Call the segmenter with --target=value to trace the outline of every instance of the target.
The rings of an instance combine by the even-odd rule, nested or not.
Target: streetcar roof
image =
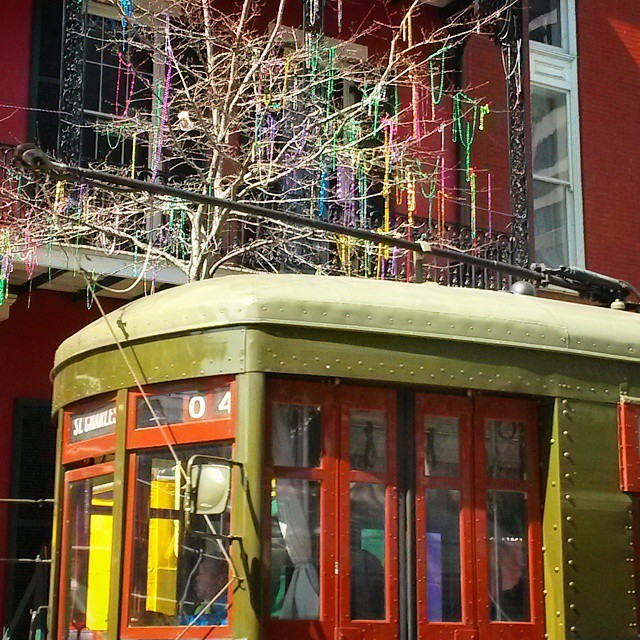
[[[56,354],[54,373],[68,360],[80,358],[90,353],[116,347],[113,331],[121,343],[126,344],[237,326],[274,325],[285,327],[345,331],[416,338],[442,339],[476,343],[494,344],[635,362],[640,361],[640,315],[546,298],[519,296],[502,292],[446,287],[431,283],[414,284],[340,277],[282,274],[238,274],[197,282],[167,290],[130,303],[108,315],[109,323],[102,319],[97,320],[63,342]]]

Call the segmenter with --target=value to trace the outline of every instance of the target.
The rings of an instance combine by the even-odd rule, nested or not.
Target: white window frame
[[[568,261],[571,265],[585,268],[584,228],[581,171],[581,153],[578,90],[577,55],[576,21],[575,0],[561,0],[560,7],[562,46],[554,46],[530,40],[530,82],[532,91],[535,87],[545,88],[563,93],[566,97],[569,176],[568,183],[547,178],[540,178],[541,181],[566,185],[567,247]],[[535,211],[534,213],[534,234],[535,232]]]

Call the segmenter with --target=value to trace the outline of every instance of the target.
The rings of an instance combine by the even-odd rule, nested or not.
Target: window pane
[[[87,17],[88,35],[86,42],[83,102],[85,127],[82,132],[84,158],[89,161],[103,161],[115,165],[130,165],[132,158],[132,145],[130,135],[115,116],[129,115],[141,109],[148,112],[151,107],[151,88],[153,61],[140,42],[130,25],[126,33],[133,40],[124,47],[117,45],[122,39],[122,26],[119,19],[109,19],[88,13]],[[145,140],[137,139],[136,163],[140,164],[139,154],[147,154]],[[97,133],[91,130],[97,124]],[[114,130],[107,136],[109,128]]]
[[[559,91],[533,86],[531,90],[532,134],[533,172],[536,177],[549,177],[569,181],[569,168],[566,94]]]
[[[79,637],[85,637],[82,631],[105,632],[107,628],[111,559],[113,516],[113,475],[96,477],[71,483],[69,491],[69,512],[67,546],[68,563],[67,568],[65,629],[69,640],[75,640]]]
[[[456,477],[460,474],[459,461],[460,457],[459,448],[459,420],[454,417],[442,417],[430,416],[425,419],[425,476]]]
[[[531,40],[559,47],[562,47],[562,35],[561,12],[560,5],[562,0],[530,0],[529,7],[529,32]]]
[[[350,416],[350,458],[351,468],[355,470],[384,473],[386,469],[386,416],[384,411],[352,410]]]
[[[487,462],[487,475],[492,478],[499,478],[521,480],[527,480],[527,456],[525,423],[507,420],[486,420],[485,425],[486,452]]]
[[[426,489],[426,507],[427,535],[426,545],[427,561],[427,617],[429,621],[461,621],[461,576],[460,553],[460,492],[456,490],[440,489]]]
[[[527,498],[524,492],[488,491],[487,496],[487,523],[489,570],[490,615],[492,621],[526,621],[530,620],[527,521]]]
[[[135,493],[134,544],[129,626],[179,626],[191,623],[197,625],[225,625],[227,621],[229,568],[217,534],[228,534],[228,513],[221,516],[192,516],[188,532],[184,525],[185,482],[182,471],[191,455],[200,454],[230,458],[232,448],[228,445],[175,447],[180,463],[176,464],[169,451],[163,449],[138,455]]]
[[[321,448],[321,407],[315,406],[276,404],[274,410],[273,430],[272,439],[273,461],[275,466],[306,467],[316,467],[320,466]]]
[[[569,264],[568,247],[567,208],[566,186],[552,184],[534,179],[534,209],[535,257],[536,261],[544,263],[548,266],[556,267]]]
[[[295,619],[317,620],[319,616],[320,592],[319,569],[320,547],[320,483],[306,480],[288,479],[278,479],[273,481],[273,487],[271,507],[272,518],[271,539],[271,617],[290,620]]]
[[[386,618],[385,595],[385,486],[380,484],[362,483],[352,483],[350,490],[351,520],[350,533],[351,591],[351,618],[355,620],[378,620]]]
[[[87,62],[85,67],[84,84],[84,107],[89,110],[98,111],[100,106],[100,68],[98,65]]]
[[[143,428],[156,427],[157,423],[174,425],[186,422],[212,420],[230,417],[234,400],[230,385],[226,384],[217,387],[212,390],[196,389],[181,391],[169,391],[165,393],[150,395],[146,398],[138,398],[136,428]],[[149,409],[149,404],[153,410]]]

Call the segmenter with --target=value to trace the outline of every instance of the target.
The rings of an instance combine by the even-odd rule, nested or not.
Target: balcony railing
[[[306,272],[412,282],[432,281],[445,286],[499,290],[509,288],[512,279],[493,270],[412,255],[401,249],[384,247],[371,242],[336,236],[320,239],[294,229],[285,229],[255,219],[232,222],[224,232],[218,254],[223,259],[233,252],[234,258],[225,261],[225,266],[245,268],[261,271]],[[411,231],[411,240],[422,240],[466,252],[478,257],[513,265],[516,241],[512,234],[472,228],[451,223],[441,224],[416,218]],[[22,196],[35,197],[37,185],[24,185],[19,172],[11,166],[10,148],[0,148],[0,212],[5,223],[19,219],[29,207],[20,203],[19,190],[23,190]],[[108,248],[131,255],[132,249],[126,242],[111,240],[102,234],[89,233],[86,226],[73,237],[75,242],[87,247]],[[153,238],[156,243],[168,232],[161,228],[164,223],[161,212],[151,221],[143,206],[140,211],[139,237]],[[165,251],[181,259],[186,259],[188,230],[182,230],[184,238],[179,245],[167,244]],[[107,197],[107,192],[97,191],[92,197],[93,206],[100,208],[101,196]],[[154,181],[171,184],[171,176],[159,171]],[[237,251],[241,247],[260,243],[260,251]],[[139,171],[138,179],[149,180],[150,176]],[[67,206],[80,207],[78,197]],[[38,227],[37,221],[31,220],[31,227]],[[254,243],[262,238],[268,242]],[[150,221],[157,226],[150,228]],[[406,227],[403,234],[407,237]]]

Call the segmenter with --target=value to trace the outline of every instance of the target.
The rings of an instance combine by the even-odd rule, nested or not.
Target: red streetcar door
[[[466,640],[540,640],[544,635],[542,588],[541,531],[538,479],[537,412],[534,402],[499,398],[468,398],[419,395],[417,403],[417,471],[416,476],[418,623],[419,639]]]
[[[335,524],[337,520],[336,496],[337,452],[336,434],[337,414],[334,388],[329,385],[294,381],[272,380],[268,386],[267,433],[268,470],[271,488],[264,515],[265,529],[265,637],[271,640],[333,640],[337,612],[336,599],[337,578],[335,574],[337,535]]]
[[[544,616],[542,587],[541,516],[539,492],[539,465],[537,429],[537,407],[533,402],[496,398],[480,398],[475,401],[474,421],[476,538],[477,542],[476,583],[480,640],[492,638],[527,640],[541,639],[544,635]]]
[[[270,441],[270,461],[271,493],[264,521],[272,523],[266,532],[266,637],[271,640],[390,640],[398,637],[397,520],[395,393],[389,390],[356,388],[292,381],[273,381],[269,386],[268,430]]]
[[[375,389],[357,389],[342,387],[339,394],[340,412],[340,428],[338,486],[338,517],[335,528],[338,533],[337,563],[335,568],[337,577],[338,614],[336,640],[390,640],[398,637],[398,581],[396,425],[395,393],[389,390]]]

